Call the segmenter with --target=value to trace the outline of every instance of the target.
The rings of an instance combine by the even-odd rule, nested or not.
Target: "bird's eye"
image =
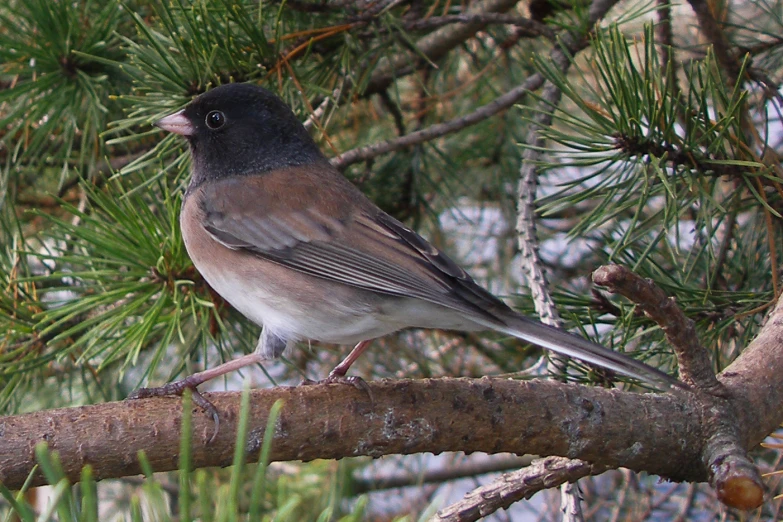
[[[225,115],[221,111],[213,110],[208,113],[205,120],[206,125],[211,129],[214,130],[221,128],[225,123],[226,119]]]

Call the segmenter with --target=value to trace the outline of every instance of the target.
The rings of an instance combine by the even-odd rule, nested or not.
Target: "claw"
[[[214,431],[211,437],[208,439],[207,444],[212,443],[218,435],[220,424],[218,411],[214,405],[207,399],[196,389],[192,387],[192,399],[195,404],[203,409],[206,413],[212,417],[214,424]]]
[[[307,386],[321,384],[340,384],[349,385],[361,391],[365,392],[370,400],[371,407],[374,407],[374,397],[371,388],[365,380],[357,376],[347,376],[336,374],[332,371],[327,378],[319,381],[314,381],[310,379],[304,379],[300,385]]]
[[[172,396],[181,396],[186,388],[191,390],[193,403],[202,409],[205,413],[211,417],[214,423],[214,431],[207,444],[213,443],[219,431],[219,414],[216,407],[197,390],[195,386],[190,386],[186,379],[182,380],[173,382],[160,387],[150,388],[140,388],[128,395],[127,400],[135,400],[154,397]]]

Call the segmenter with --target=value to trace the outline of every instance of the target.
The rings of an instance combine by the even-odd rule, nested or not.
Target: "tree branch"
[[[593,278],[597,284],[609,287],[611,291],[619,293],[635,302],[646,315],[654,320],[664,331],[677,356],[683,376],[700,390],[700,401],[704,408],[703,426],[706,438],[702,459],[706,468],[710,471],[710,482],[724,503],[749,509],[760,504],[763,499],[764,487],[758,470],[746,453],[747,446],[737,420],[736,404],[731,402],[722,382],[717,380],[712,370],[707,350],[699,342],[693,322],[685,317],[672,298],[668,298],[652,281],[643,279],[622,266],[610,265],[602,267],[594,273]]]
[[[644,470],[676,480],[705,480],[707,475],[699,459],[702,445],[700,408],[685,395],[640,394],[543,381],[522,382],[503,379],[446,379],[369,382],[375,400],[373,405],[362,391],[343,385],[288,387],[251,391],[250,434],[245,442],[250,459],[257,459],[269,410],[278,398],[285,401],[275,432],[271,460],[302,460],[451,451],[556,455],[578,458],[604,466]],[[143,449],[156,472],[177,469],[182,415],[180,398],[174,397],[117,402],[25,414],[0,419],[0,482],[12,489],[20,487],[34,466],[34,446],[41,441],[58,451],[66,475],[75,482],[83,465],[90,464],[97,479],[139,474],[138,452]],[[226,466],[232,462],[240,400],[239,392],[206,394],[221,414],[221,427],[216,439],[207,445],[213,430],[212,420],[195,407],[193,419],[193,467]],[[33,479],[33,486],[45,483],[40,473]]]
[[[709,3],[705,0],[689,0],[689,3],[697,18],[700,27],[703,33],[712,45],[717,59],[722,68],[727,74],[730,86],[734,86],[739,80],[741,65],[730,49],[730,45],[723,30],[713,14]]]
[[[365,97],[387,89],[392,82],[399,78],[410,74],[422,65],[440,60],[443,56],[469,38],[486,25],[486,22],[472,22],[451,26],[443,27],[418,40],[415,45],[416,52],[404,52],[391,57],[381,59],[362,93]],[[519,0],[483,0],[467,10],[462,16],[484,15],[492,13],[508,11],[517,4]]]
[[[530,466],[535,458],[531,456],[520,457],[513,455],[502,457],[486,457],[480,462],[470,461],[442,468],[428,469],[421,473],[404,473],[382,476],[373,476],[369,478],[357,477],[352,478],[352,494],[358,495],[373,491],[386,490],[404,487],[419,486],[423,484],[438,484],[463,478],[474,477],[491,473],[504,472]]]
[[[501,13],[483,13],[474,12],[464,14],[433,17],[412,21],[405,24],[405,29],[410,31],[430,29],[442,26],[456,23],[467,24],[502,24],[513,25],[519,28],[522,32],[521,36],[528,36],[530,37],[541,36],[553,41],[556,39],[556,33],[546,24],[527,18],[516,15]]]
[[[567,482],[572,482],[582,477],[603,472],[605,469],[583,461],[553,457],[534,461],[530,467],[504,475],[493,483],[476,489],[467,494],[464,499],[439,512],[433,520],[441,522],[465,522],[478,520],[498,510],[507,508],[515,502],[530,497],[538,491],[555,487]]]
[[[593,275],[593,280],[596,284],[608,287],[611,292],[620,294],[637,304],[643,313],[654,321],[662,328],[678,359],[681,377],[687,382],[691,382],[701,389],[713,392],[721,386],[715,376],[709,354],[699,341],[693,321],[687,318],[675,303],[674,299],[669,297],[649,279],[643,279],[626,268],[617,264],[600,267]]]
[[[268,413],[277,398],[285,401],[272,446],[272,460],[297,460],[451,451],[556,455],[581,459],[606,468],[624,467],[682,481],[702,481],[708,478],[708,463],[702,459],[711,453],[708,438],[713,429],[714,409],[728,407],[735,416],[733,423],[744,448],[753,448],[783,420],[783,306],[777,305],[757,337],[720,377],[726,403],[705,402],[703,394],[639,394],[544,381],[523,382],[504,379],[450,379],[383,381],[369,383],[376,401],[371,406],[365,394],[349,386],[329,385],[251,391],[251,428],[246,443],[250,458],[257,458]],[[92,464],[96,479],[139,474],[138,451],[145,450],[153,469],[161,472],[177,468],[182,404],[178,398],[157,398],[39,412],[0,418],[0,482],[12,489],[19,488],[34,467],[33,447],[41,441],[58,451],[67,477],[76,482],[82,465]],[[210,419],[200,413],[194,416],[193,467],[222,466],[231,464],[240,399],[239,392],[208,394],[221,413],[221,431],[214,443],[207,445],[213,427]],[[715,483],[724,502],[747,509],[761,502],[761,497],[744,495],[744,476],[733,474],[732,461],[724,461],[726,469],[710,470],[726,480]],[[45,483],[41,474],[34,476],[31,486]]]
[[[553,117],[551,110],[559,104],[562,94],[560,89],[551,84],[546,85],[532,125],[528,132],[518,184],[517,219],[518,244],[523,271],[527,279],[534,305],[539,318],[546,324],[562,328],[563,324],[549,290],[549,284],[544,269],[544,264],[539,254],[539,244],[536,225],[535,204],[538,181],[538,163],[541,159],[544,140],[539,134],[540,130],[551,125]],[[549,358],[555,371],[550,373],[565,375],[567,368],[567,358],[552,353]],[[570,62],[564,62],[565,66]]]
[[[528,93],[539,88],[544,82],[543,75],[535,74],[528,78],[525,82],[487,104],[466,115],[444,123],[437,124],[401,137],[363,147],[350,150],[330,160],[338,170],[343,170],[351,164],[370,159],[383,154],[428,141],[455,132],[484,120],[510,107],[519,101]]]
[[[487,104],[466,115],[447,122],[434,125],[398,138],[347,151],[331,160],[332,165],[341,170],[356,162],[367,160],[383,154],[428,141],[460,130],[475,124],[513,106],[529,93],[541,87],[545,81],[543,75],[536,73],[527,78],[523,83]],[[562,44],[551,51],[550,59],[564,68],[572,55],[585,47],[586,43],[585,34],[569,34],[564,35]],[[617,0],[602,0],[591,5],[590,18],[590,27],[614,5]]]

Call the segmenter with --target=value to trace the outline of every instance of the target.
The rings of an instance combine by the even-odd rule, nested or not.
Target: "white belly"
[[[364,340],[382,336],[402,328],[397,324],[390,324],[385,314],[380,314],[358,296],[353,300],[344,301],[338,294],[346,293],[329,287],[337,286],[326,282],[327,287],[320,299],[311,295],[309,300],[296,293],[287,293],[274,282],[266,280],[258,273],[242,277],[234,271],[217,273],[203,269],[202,274],[213,288],[241,313],[256,324],[266,326],[271,332],[284,339],[302,340],[306,339],[338,344],[354,344]],[[295,277],[303,277],[301,273]],[[305,292],[311,294],[317,291]]]

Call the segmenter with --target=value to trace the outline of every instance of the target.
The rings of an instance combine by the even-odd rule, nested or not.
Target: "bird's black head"
[[[192,187],[208,180],[241,175],[259,174],[286,167],[323,162],[327,161],[316,144],[288,106],[278,97],[264,88],[250,84],[229,84],[215,88],[196,98],[181,111],[166,117],[154,124],[160,128],[185,136],[188,140],[191,148],[193,167]]]

